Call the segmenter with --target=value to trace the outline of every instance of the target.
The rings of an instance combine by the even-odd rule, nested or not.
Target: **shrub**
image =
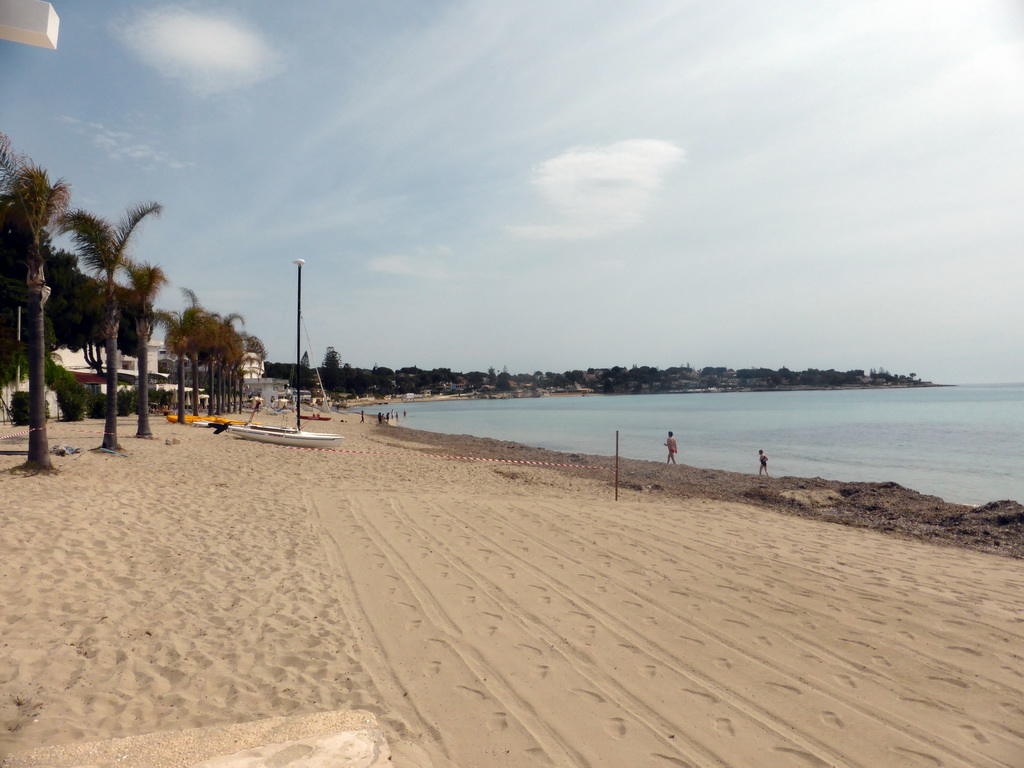
[[[169,407],[174,396],[174,393],[168,390],[161,390],[151,389],[149,392],[149,401],[151,406],[157,408],[165,408]]]
[[[88,405],[89,418],[96,419],[104,419],[106,412],[106,395],[98,393],[91,396],[91,400]]]
[[[29,392],[25,391],[13,392],[10,405],[10,411],[12,422],[18,426],[24,426],[29,424]],[[50,412],[49,403],[46,403],[45,416],[47,420],[50,418]]]
[[[117,395],[117,414],[119,417],[128,416],[137,413],[138,409],[138,390],[134,388],[127,389],[119,388]]]
[[[14,424],[18,426],[29,425],[29,393],[26,391],[18,391],[13,393],[11,397],[10,408],[11,417]]]
[[[87,388],[74,380],[69,382],[65,380],[58,383],[55,390],[58,405],[64,421],[80,421],[84,418],[91,401],[91,396]]]

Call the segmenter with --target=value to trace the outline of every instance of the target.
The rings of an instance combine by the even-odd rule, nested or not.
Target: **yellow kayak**
[[[205,416],[185,415],[184,419],[186,423],[218,424],[239,425],[250,423],[246,421],[230,419],[218,416]],[[178,418],[177,414],[164,414],[167,421],[171,423],[178,423]],[[250,422],[253,424],[259,424],[259,422]]]

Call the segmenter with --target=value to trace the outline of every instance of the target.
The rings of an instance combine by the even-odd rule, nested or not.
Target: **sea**
[[[772,476],[822,477],[829,480],[891,482],[953,502],[976,505],[1005,498],[1024,502],[1024,382],[1019,384],[769,392],[718,392],[642,395],[615,395],[411,402],[400,406],[409,414],[401,425],[435,432],[493,438],[560,451],[612,456],[617,452],[625,458],[665,461],[667,431],[673,431],[679,443],[678,461],[696,467],[758,473],[758,449],[766,451]]]

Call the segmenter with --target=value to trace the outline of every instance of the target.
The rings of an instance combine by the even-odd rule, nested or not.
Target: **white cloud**
[[[186,9],[170,7],[140,14],[135,20],[119,29],[118,34],[124,44],[144,61],[168,77],[180,80],[199,93],[210,94],[247,86],[266,78],[277,70],[278,58],[259,33],[240,20],[228,16],[194,12]]]
[[[593,238],[618,232],[640,224],[662,186],[664,178],[672,166],[685,158],[684,151],[670,142],[650,139],[624,141],[601,147],[576,147],[537,166],[533,175],[533,184],[558,218],[554,224],[538,224],[510,227],[511,231],[526,238],[575,240]]]
[[[437,255],[446,256],[451,252],[446,247],[433,250],[433,255],[421,249],[416,255],[397,255],[378,257],[370,260],[369,265],[370,270],[399,276],[442,280],[447,279],[450,275],[443,262]]]
[[[101,123],[93,122],[85,123],[75,118],[63,116],[60,121],[71,126],[80,133],[88,137],[93,145],[103,150],[111,158],[117,161],[130,160],[148,170],[159,168],[178,170],[195,167],[195,163],[174,158],[166,152],[137,139],[131,132],[110,129]]]

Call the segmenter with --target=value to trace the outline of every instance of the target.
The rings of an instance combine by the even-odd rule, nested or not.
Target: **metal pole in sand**
[[[619,432],[617,429],[616,434],[616,439],[615,443],[616,447],[615,456],[615,500],[618,501],[619,473]]]
[[[301,431],[300,406],[301,366],[301,277],[302,267],[305,263],[303,259],[297,259],[292,262],[298,267],[297,300],[297,316],[296,373],[295,399],[296,425],[297,431]]]

